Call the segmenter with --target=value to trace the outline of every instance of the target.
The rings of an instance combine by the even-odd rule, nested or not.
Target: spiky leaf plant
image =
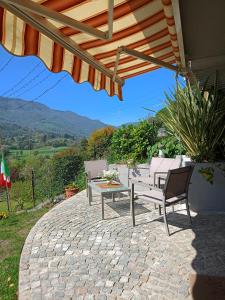
[[[166,99],[167,105],[166,109],[158,114],[159,119],[163,122],[167,129],[178,137],[185,148],[190,157],[197,162],[212,161],[215,159],[215,155],[216,149],[221,140],[225,130],[225,96],[217,88],[217,83],[215,82],[214,87],[207,91],[204,89],[200,89],[198,84],[191,85],[188,82],[185,88],[178,84],[173,95],[172,96],[166,95]]]

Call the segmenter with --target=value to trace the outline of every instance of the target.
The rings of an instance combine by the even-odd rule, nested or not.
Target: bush
[[[81,155],[79,155],[76,149],[68,149],[55,155],[52,160],[52,171],[53,177],[52,181],[53,187],[56,193],[59,194],[63,192],[65,185],[72,181],[75,181],[75,179],[83,165],[83,161]]]
[[[27,180],[21,180],[14,183],[13,184],[11,189],[10,190],[10,200],[12,207],[13,210],[22,210],[27,208],[31,208],[33,206],[32,197],[32,191],[31,182]]]
[[[156,143],[152,146],[148,147],[148,158],[150,159],[153,157],[158,155],[160,149],[163,153],[165,157],[169,158],[173,158],[177,155],[181,155],[185,154],[185,150],[181,144],[175,137],[171,136],[170,137],[166,137],[161,139]]]
[[[114,162],[121,161],[125,161],[129,159],[133,159],[135,161],[141,162],[146,160],[148,156],[148,147],[152,145],[156,142],[158,128],[153,124],[151,124],[148,120],[144,120],[134,125],[123,126],[117,130],[114,134],[112,139],[111,152],[111,157]]]
[[[40,167],[35,169],[34,172],[35,195],[35,199],[42,201],[46,199],[53,199],[57,194],[57,190],[55,190],[54,180],[53,165],[51,160],[49,159],[45,159]]]
[[[83,167],[79,172],[77,176],[76,177],[75,182],[78,187],[79,187],[80,191],[85,189],[86,187],[86,179]]]

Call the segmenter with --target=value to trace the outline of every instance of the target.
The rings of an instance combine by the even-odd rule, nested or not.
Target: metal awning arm
[[[113,80],[115,81],[116,76],[118,68],[120,57],[120,56],[123,51],[121,47],[120,46],[117,50],[116,60],[114,70]]]
[[[145,54],[135,50],[127,48],[128,47],[122,46],[118,48],[117,53],[115,65],[114,69],[114,73],[113,78],[115,78],[117,73],[119,63],[120,55],[123,53],[129,54],[129,55],[139,59],[141,59],[150,63],[152,63],[161,67],[164,67],[171,70],[179,73],[179,69],[178,66],[176,66],[160,60],[154,57],[146,55]]]
[[[3,0],[1,1],[7,4],[7,3],[21,9],[33,14],[56,21],[76,30],[89,34],[103,40],[108,40],[112,39],[113,21],[113,15],[114,1],[112,0],[108,0],[108,26],[109,28],[107,32],[104,32],[72,18],[56,11],[52,10],[45,6],[29,0]]]
[[[106,39],[110,40],[112,39],[113,31],[113,20],[114,4],[114,0],[108,0],[108,32],[106,32]]]
[[[56,27],[48,21],[31,13],[28,14],[27,12],[20,9],[10,4],[6,4],[4,1],[0,0],[0,5],[9,11],[14,14],[37,30],[45,35],[66,49],[70,52],[96,69],[108,77],[112,79],[114,78],[114,74],[111,70],[107,68],[86,51],[80,48],[78,44],[77,44],[70,38],[66,36]],[[118,84],[123,85],[124,80],[117,76],[116,75],[115,80]]]

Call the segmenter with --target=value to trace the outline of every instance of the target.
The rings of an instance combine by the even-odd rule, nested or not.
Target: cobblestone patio
[[[92,299],[135,299],[139,300],[150,299],[170,300],[191,299],[189,292],[189,275],[196,272],[201,274],[220,275],[225,275],[225,215],[207,216],[193,216],[193,225],[191,229],[185,212],[178,205],[174,214],[170,213],[168,218],[170,230],[173,234],[168,238],[164,231],[164,225],[153,205],[148,205],[140,199],[136,201],[136,228],[132,227],[129,212],[129,201],[123,198],[118,202],[112,203],[109,199],[105,207],[105,220],[101,221],[100,196],[95,196],[92,206],[88,206],[85,190],[74,197],[59,204],[38,221],[27,238],[21,257],[19,281],[19,299],[23,300]]]

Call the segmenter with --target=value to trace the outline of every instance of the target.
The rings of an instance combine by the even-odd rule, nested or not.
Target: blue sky
[[[0,45],[0,96],[12,98],[18,98],[26,100],[34,100],[47,105],[51,108],[65,111],[69,110],[90,118],[100,120],[108,124],[117,125],[129,122],[133,122],[145,118],[149,113],[142,107],[146,107],[157,111],[163,107],[165,97],[164,92],[169,92],[175,85],[175,73],[163,68],[149,73],[126,80],[123,90],[123,101],[119,101],[117,97],[109,97],[105,91],[95,92],[89,83],[76,84],[68,73],[62,72],[56,74],[49,72],[38,58],[34,57],[13,57]]]

